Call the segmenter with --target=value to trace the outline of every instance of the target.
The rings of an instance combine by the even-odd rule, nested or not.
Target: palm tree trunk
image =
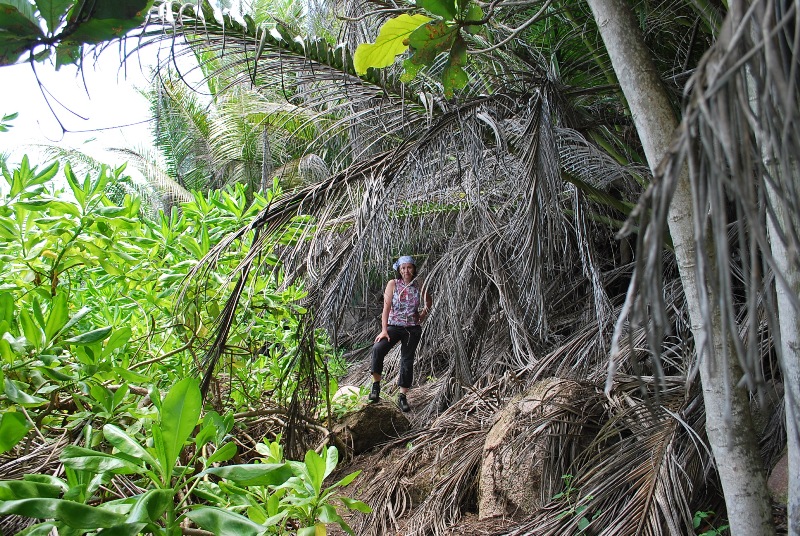
[[[766,536],[774,533],[765,477],[751,420],[747,392],[737,385],[742,373],[735,360],[727,360],[721,346],[725,343],[719,311],[715,308],[705,314],[701,306],[701,293],[705,303],[714,304],[709,285],[698,277],[695,267],[696,249],[693,224],[694,218],[691,189],[688,177],[688,170],[684,169],[675,190],[669,211],[668,223],[686,299],[699,363],[707,417],[707,432],[723,487],[732,535]],[[623,0],[588,0],[630,109],[650,167],[654,171],[666,153],[673,133],[678,125],[665,89],[659,77],[630,6]],[[711,278],[715,274],[707,272],[706,277]]]
[[[787,430],[788,469],[788,502],[787,506],[788,520],[788,535],[800,535],[800,319],[791,295],[800,296],[800,276],[791,261],[790,254],[780,236],[777,224],[791,225],[791,221],[774,191],[770,187],[769,198],[776,211],[776,222],[768,218],[768,230],[772,252],[778,271],[786,279],[786,285],[776,282],[776,292],[780,338],[780,355],[785,388],[784,392],[785,418]]]

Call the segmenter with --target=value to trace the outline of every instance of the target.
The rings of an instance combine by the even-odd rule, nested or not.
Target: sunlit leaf
[[[202,506],[194,510],[189,511],[185,516],[192,520],[198,526],[215,534],[235,534],[245,536],[256,536],[265,532],[267,527],[255,523],[242,515],[221,508]]]
[[[94,529],[104,527],[110,527],[124,522],[124,517],[119,514],[98,507],[94,507],[72,501],[46,498],[31,498],[0,502],[0,514],[14,514],[29,517],[44,519],[57,519],[74,528]]]
[[[258,464],[236,465],[212,468],[206,469],[202,474],[212,474],[232,481],[243,486],[275,486],[283,484],[293,476],[291,468],[286,464]]]
[[[193,378],[184,378],[172,388],[162,402],[160,424],[165,450],[165,468],[171,468],[176,462],[187,440],[197,424],[201,412],[202,400],[197,380]]]
[[[23,439],[32,426],[22,413],[10,411],[4,411],[0,417],[0,453],[7,452]],[[8,500],[8,498],[3,496],[0,492],[0,500]]]
[[[381,28],[375,43],[366,43],[358,46],[353,58],[355,71],[359,74],[365,74],[369,67],[380,68],[391,65],[394,61],[396,56],[406,51],[408,47],[407,40],[412,33],[423,24],[432,19],[423,15],[413,15],[403,14],[395,18],[388,20]]]
[[[80,345],[85,345],[100,341],[106,338],[112,330],[112,326],[95,329],[90,331],[65,340],[65,343]]]

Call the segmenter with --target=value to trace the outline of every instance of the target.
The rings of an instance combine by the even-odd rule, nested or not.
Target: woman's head
[[[415,260],[410,256],[406,255],[401,257],[392,265],[395,271],[398,278],[403,279],[403,273],[410,270],[411,277],[416,276],[416,265]]]

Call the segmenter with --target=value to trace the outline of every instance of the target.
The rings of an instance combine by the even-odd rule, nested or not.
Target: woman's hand
[[[390,342],[390,338],[386,329],[384,329],[376,336],[375,341],[375,343],[379,342],[380,340],[384,338],[389,342]]]

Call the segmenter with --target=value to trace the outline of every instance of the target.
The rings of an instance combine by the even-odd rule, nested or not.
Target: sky
[[[120,69],[119,50],[114,47],[110,47],[96,59],[86,59],[82,75],[74,66],[63,67],[58,71],[48,62],[37,64],[35,73],[29,63],[0,67],[0,117],[17,111],[18,117],[11,122],[12,127],[7,133],[0,133],[0,152],[11,153],[11,162],[18,162],[22,154],[34,152],[28,144],[44,143],[83,149],[91,155],[109,163],[121,163],[122,158],[106,151],[110,147],[140,148],[150,146],[149,107],[148,100],[136,90],[148,88],[148,74],[155,55],[129,60],[125,70]],[[68,132],[62,132],[59,121]]]

